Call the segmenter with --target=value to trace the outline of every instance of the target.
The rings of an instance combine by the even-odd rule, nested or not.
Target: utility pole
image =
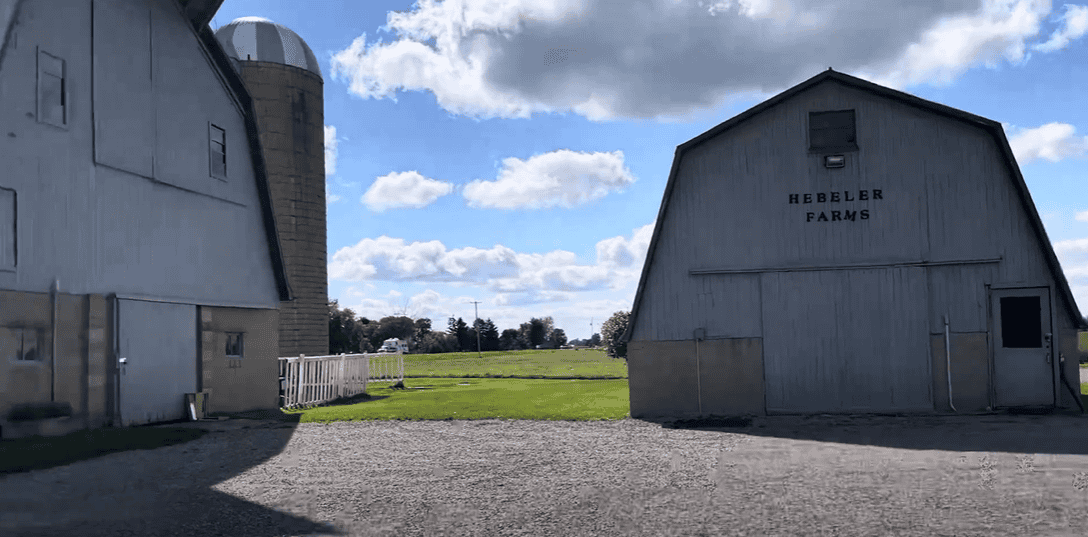
[[[478,356],[482,361],[482,354],[480,341],[480,337],[481,323],[479,323],[478,310],[477,303],[478,305],[479,301],[473,301],[476,320],[474,322],[478,345]]]

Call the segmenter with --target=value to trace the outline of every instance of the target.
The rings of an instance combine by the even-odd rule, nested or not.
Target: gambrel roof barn
[[[1004,407],[1073,407],[1076,401],[1061,379],[1077,384],[1077,330],[1086,328],[1000,124],[829,69],[677,147],[626,333],[632,412],[634,417],[784,413],[976,411]]]

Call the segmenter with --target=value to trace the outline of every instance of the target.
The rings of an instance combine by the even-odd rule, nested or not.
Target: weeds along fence
[[[368,382],[392,382],[404,379],[404,356],[399,354],[339,354],[341,355],[284,357],[279,358],[281,407],[288,408],[320,404],[342,397],[348,397],[365,392]]]

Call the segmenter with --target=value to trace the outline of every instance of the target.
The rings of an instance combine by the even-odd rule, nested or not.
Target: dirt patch
[[[178,447],[112,456],[106,460],[0,478],[0,532],[6,535],[73,534],[89,535],[222,533],[236,535],[327,534],[362,535],[420,535],[442,530],[451,535],[1083,535],[1088,519],[1088,420],[1078,416],[994,416],[936,417],[764,417],[743,428],[675,429],[644,421],[584,422],[495,420],[305,423],[293,429],[239,429],[212,434],[184,445],[204,456],[198,464]],[[141,506],[157,506],[152,519],[142,512],[123,517],[121,487],[142,481]],[[151,525],[137,526],[135,520],[162,520]],[[24,500],[50,497],[49,503]]]

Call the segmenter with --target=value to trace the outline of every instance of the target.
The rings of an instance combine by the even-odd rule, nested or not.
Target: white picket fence
[[[403,354],[339,354],[341,355],[284,357],[279,358],[281,389],[281,407],[288,408],[318,404],[344,397],[348,397],[365,392],[368,382],[390,382],[404,379],[404,365]]]

